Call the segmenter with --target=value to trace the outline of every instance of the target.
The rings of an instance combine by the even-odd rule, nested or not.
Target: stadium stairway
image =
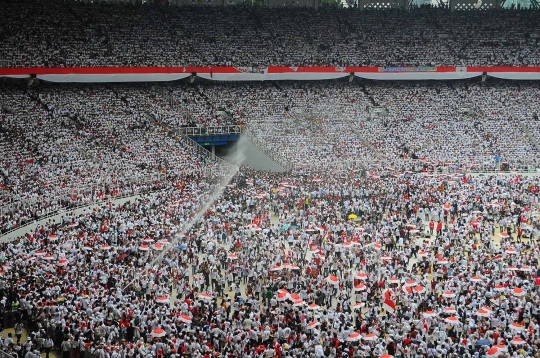
[[[249,128],[247,128],[243,131],[235,151],[240,152],[245,151],[245,160],[241,163],[237,163],[237,159],[233,159],[234,155],[226,156],[225,159],[236,164],[240,164],[247,165],[254,169],[261,170],[266,170],[276,172],[281,172],[290,170],[292,166],[288,161],[281,157],[274,151],[267,147],[268,146],[250,133]],[[214,107],[211,100],[201,88],[198,88],[197,91],[201,97],[206,101],[208,105]],[[273,84],[278,90],[282,90],[278,82],[273,82]],[[229,111],[225,110],[226,115],[230,115]]]
[[[376,102],[372,95],[369,92],[366,88],[364,83],[362,83],[360,87],[361,90],[366,96],[369,100],[373,106],[380,106],[380,104]]]
[[[528,139],[531,144],[536,148],[536,150],[540,152],[540,145],[533,135],[531,133],[527,127],[520,121],[519,120],[519,125],[523,131],[525,135]]]
[[[259,36],[263,28],[263,24],[261,20],[257,11],[251,11],[250,14],[250,16],[253,21],[255,25],[255,29],[257,36]]]
[[[360,132],[357,127],[357,123],[349,123],[351,129],[356,135],[359,139],[359,140],[363,142],[365,146],[369,148],[375,155],[379,161],[385,161],[385,155],[370,142],[364,138],[364,136]],[[368,91],[363,82],[360,87],[361,90],[366,96],[373,107],[381,107],[381,106]],[[365,117],[364,120],[368,120]],[[370,119],[373,120],[378,120],[376,119]]]
[[[72,126],[67,125],[71,130],[73,125],[77,130],[84,127],[83,119],[79,117],[78,113],[73,114],[72,113],[62,116],[72,121]],[[81,142],[80,142],[78,146],[75,148],[79,154],[83,157],[87,159],[92,159],[94,150],[93,150],[87,145]],[[30,98],[35,101],[38,105],[42,106],[47,112],[52,112],[50,104],[46,102],[37,95],[30,95]]]
[[[463,106],[472,109],[473,113],[470,115],[469,126],[470,133],[477,138],[480,142],[485,144],[481,149],[483,158],[480,160],[490,160],[495,157],[495,152],[494,144],[492,140],[486,140],[488,135],[482,131],[479,120],[481,120],[487,117],[485,113],[473,102],[468,98],[464,98],[460,92],[457,87],[451,84],[451,88],[455,94],[456,98],[461,98],[461,101],[463,101]]]
[[[375,154],[376,158],[380,161],[384,161],[385,158],[383,154],[371,143],[365,138],[359,130],[357,121],[355,120],[354,122],[350,121],[348,121],[349,126],[351,130],[364,145],[371,150],[371,152]]]

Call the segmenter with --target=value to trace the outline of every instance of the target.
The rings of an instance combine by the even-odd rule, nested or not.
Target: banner
[[[468,67],[468,71],[474,71],[478,72],[485,73],[489,76],[497,78],[505,79],[520,80],[540,80],[540,67]]]
[[[383,307],[386,311],[390,313],[394,313],[396,308],[395,302],[388,298],[383,302]]]
[[[480,76],[484,73],[493,77],[508,79],[540,80],[540,67],[371,67],[310,67],[280,66],[258,67],[207,66],[193,67],[186,66],[182,67],[126,67],[64,68],[0,68],[0,77],[20,78],[33,77],[47,81],[56,82],[79,82],[83,83],[102,82],[151,82],[172,81],[194,76],[214,81],[253,81],[276,80],[323,80],[343,78],[352,74],[358,77],[376,80],[457,80]]]
[[[376,73],[369,71],[362,71],[362,67],[359,71],[354,72],[356,76],[368,79],[377,80],[454,80],[465,79],[480,76],[482,73],[464,71],[464,68],[448,67],[378,67]]]
[[[388,72],[392,73],[401,72],[437,72],[437,67],[379,67],[378,70],[380,72]]]

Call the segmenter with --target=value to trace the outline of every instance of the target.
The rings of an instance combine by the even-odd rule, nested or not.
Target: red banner
[[[34,74],[38,75],[55,74],[140,74],[180,74],[203,73],[241,73],[243,72],[234,67],[74,67],[72,68],[0,68],[0,75],[17,75]]]
[[[0,75],[25,75],[34,74],[38,75],[51,74],[166,74],[217,73],[224,73],[228,74],[239,73],[256,73],[242,69],[244,68],[213,66],[206,66],[202,67],[84,67],[62,68],[0,68]],[[283,73],[349,73],[353,72],[366,73],[374,73],[381,72],[379,67],[298,67],[276,66],[270,66],[263,72],[268,74]],[[540,67],[467,67],[465,72],[540,72]],[[456,67],[436,67],[436,72],[456,72]]]
[[[254,69],[246,67],[224,67],[204,66],[200,67],[87,67],[65,68],[0,68],[0,76],[13,77],[27,77],[34,75],[41,80],[56,82],[103,82],[172,81],[188,77],[194,74],[204,79],[219,81],[251,81],[274,80],[320,80],[341,78],[353,74],[359,77],[378,80],[446,80],[470,78],[487,73],[489,76],[508,79],[540,80],[540,67],[410,67],[310,67],[276,66]]]
[[[499,72],[510,73],[522,73],[524,72],[529,73],[536,72],[540,72],[540,67],[467,67],[467,72],[482,72],[495,73]]]

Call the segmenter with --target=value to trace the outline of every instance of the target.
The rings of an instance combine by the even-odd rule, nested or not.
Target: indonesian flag
[[[386,298],[383,304],[383,308],[388,312],[390,313],[394,313],[395,311],[395,302],[388,298]]]

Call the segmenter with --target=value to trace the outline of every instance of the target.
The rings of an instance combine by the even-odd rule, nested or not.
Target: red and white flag
[[[384,300],[383,307],[386,311],[390,313],[394,313],[395,311],[395,302],[388,298]]]

